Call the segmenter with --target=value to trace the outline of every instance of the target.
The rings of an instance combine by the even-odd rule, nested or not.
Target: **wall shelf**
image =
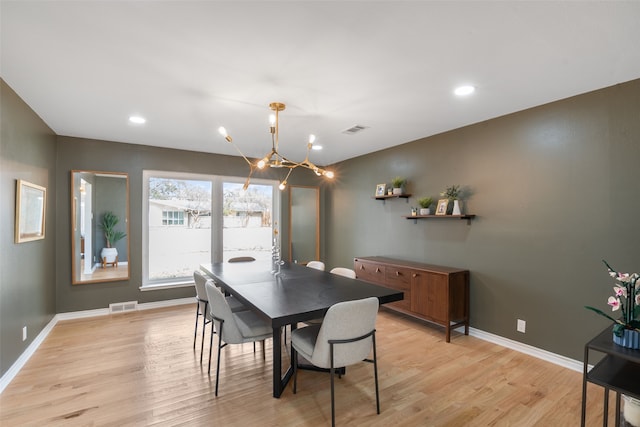
[[[376,196],[372,197],[377,200],[382,200],[383,202],[384,205],[386,200],[386,199],[399,198],[405,198],[407,203],[408,203],[408,200],[411,196],[411,194],[401,194],[399,195],[390,195]]]
[[[407,219],[414,220],[414,224],[417,224],[417,219],[429,219],[433,218],[440,219],[454,219],[467,220],[467,224],[470,225],[471,220],[477,216],[474,214],[465,214],[463,215],[426,215],[406,216],[402,216]]]

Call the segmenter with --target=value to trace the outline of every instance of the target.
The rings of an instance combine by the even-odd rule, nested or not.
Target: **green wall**
[[[55,173],[56,140],[53,132],[17,95],[4,81],[0,78],[0,116],[1,122],[0,145],[0,352],[0,375],[4,375],[7,371],[55,314],[55,284],[53,279],[55,275],[56,209],[57,201],[55,195],[56,182]],[[47,191],[45,230],[45,239],[18,244],[14,243],[15,205],[16,201],[16,182],[18,178],[45,187]],[[22,342],[22,329],[27,325],[27,340]]]
[[[601,259],[607,259],[614,268],[624,271],[640,271],[639,249],[640,233],[636,220],[640,207],[640,184],[638,162],[640,158],[640,79],[630,82],[491,120],[346,161],[336,165],[341,182],[327,196],[327,261],[330,266],[351,265],[355,256],[381,255],[469,269],[471,273],[471,327],[576,359],[581,360],[585,342],[610,323],[582,307],[591,304],[607,311],[606,301],[613,289]],[[478,215],[469,226],[465,221],[436,219],[422,220],[416,224],[403,218],[423,195],[438,199],[440,191],[452,184],[461,184],[468,194],[464,211]],[[372,198],[377,183],[389,182],[396,174],[409,178],[408,191],[414,195],[406,204],[403,198],[387,200],[385,204]],[[527,321],[526,335],[516,332],[517,318]]]

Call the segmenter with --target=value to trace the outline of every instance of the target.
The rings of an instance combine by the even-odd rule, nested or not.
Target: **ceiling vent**
[[[369,127],[359,125],[355,125],[342,131],[341,133],[349,135],[352,135],[364,130],[368,128]]]

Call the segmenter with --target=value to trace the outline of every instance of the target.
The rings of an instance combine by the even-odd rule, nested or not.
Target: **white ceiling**
[[[262,157],[270,148],[268,129],[269,102],[286,102],[287,108],[280,116],[280,152],[297,161],[303,158],[308,133],[315,133],[324,150],[312,154],[311,161],[325,165],[477,122],[640,77],[640,1],[466,1],[96,1],[1,1],[1,76],[57,134],[215,153],[238,154],[216,131],[223,124],[247,157]],[[451,94],[454,87],[464,83],[477,86],[475,95],[461,99]],[[147,117],[146,125],[132,125],[126,120],[134,113]],[[340,133],[355,124],[369,127],[355,136]]]

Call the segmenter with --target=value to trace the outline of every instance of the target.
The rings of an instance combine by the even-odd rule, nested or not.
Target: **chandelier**
[[[252,176],[255,170],[263,170],[268,167],[275,168],[285,168],[289,170],[284,178],[279,185],[280,190],[285,190],[287,181],[293,170],[299,167],[307,168],[319,176],[323,176],[330,179],[334,177],[334,172],[318,167],[309,160],[310,151],[315,140],[315,135],[310,135],[307,145],[306,157],[302,162],[296,162],[291,160],[282,155],[278,151],[278,128],[279,122],[278,118],[279,112],[284,110],[286,107],[285,103],[273,102],[268,105],[275,113],[270,115],[270,125],[269,130],[271,134],[272,146],[272,150],[262,158],[253,162],[248,159],[233,142],[232,138],[223,126],[217,130],[229,143],[233,144],[237,151],[249,165],[250,171],[243,187],[245,191],[248,187]]]

